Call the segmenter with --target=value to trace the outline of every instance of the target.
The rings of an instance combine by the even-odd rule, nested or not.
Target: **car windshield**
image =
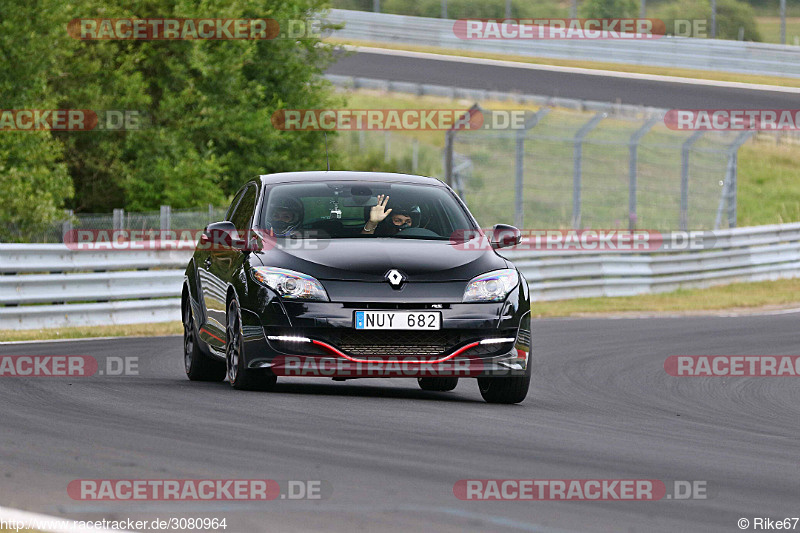
[[[279,184],[265,189],[266,199],[263,203],[258,226],[278,237],[335,239],[342,238],[400,238],[434,240],[450,240],[456,232],[476,229],[464,209],[447,189],[436,186],[400,183],[335,181],[328,182]],[[378,223],[370,223],[368,231],[364,231],[374,206],[380,211],[373,218],[386,214]]]

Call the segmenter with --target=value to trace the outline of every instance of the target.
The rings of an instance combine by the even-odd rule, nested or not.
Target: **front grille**
[[[440,355],[448,352],[450,348],[459,343],[460,337],[457,333],[445,330],[433,331],[411,331],[384,330],[380,331],[349,331],[341,332],[333,342],[341,350],[351,355],[367,356],[372,355],[380,356],[408,354],[421,355]]]
[[[327,336],[330,343],[349,355],[370,358],[367,356],[402,356],[406,355],[436,358],[449,354],[467,343],[486,338],[501,337],[514,337],[513,333],[488,332],[477,330],[458,330],[446,329],[435,331],[409,331],[397,330],[363,331],[350,330],[334,331]],[[466,352],[464,356],[485,356],[498,353],[508,348],[507,344],[490,344],[475,347]]]

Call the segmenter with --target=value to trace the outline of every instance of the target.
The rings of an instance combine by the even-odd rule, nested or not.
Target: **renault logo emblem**
[[[390,284],[394,288],[400,288],[402,284],[406,281],[406,277],[396,269],[392,269],[386,273],[385,278]]]

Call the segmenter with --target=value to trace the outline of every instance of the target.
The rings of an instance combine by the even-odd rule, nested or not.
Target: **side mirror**
[[[517,245],[521,243],[522,239],[522,234],[520,230],[513,226],[502,224],[498,224],[493,227],[491,245],[493,249],[498,249]]]
[[[205,244],[210,243],[212,247],[224,247],[231,248],[235,247],[238,242],[238,233],[233,223],[229,221],[222,221],[209,224],[205,229],[200,241]]]

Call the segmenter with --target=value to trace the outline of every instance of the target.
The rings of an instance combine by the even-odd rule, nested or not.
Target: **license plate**
[[[374,329],[401,330],[437,330],[441,329],[441,312],[416,312],[382,311],[355,311],[355,329],[365,330]]]

